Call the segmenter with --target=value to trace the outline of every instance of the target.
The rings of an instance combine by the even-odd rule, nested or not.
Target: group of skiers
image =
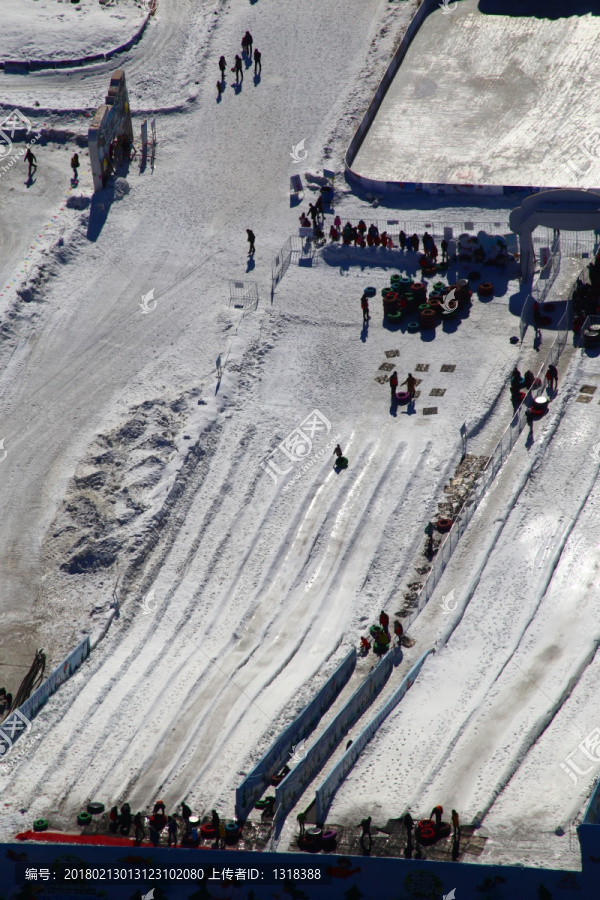
[[[254,75],[257,76],[262,73],[262,55],[258,48],[253,48],[253,38],[250,32],[247,30],[241,41],[242,55],[236,54],[234,64],[231,68],[231,72],[235,73],[236,81],[236,85],[243,81],[244,76],[243,63],[244,60],[248,61],[249,66],[254,59]],[[221,55],[218,65],[221,73],[221,77],[217,84],[217,100],[220,100],[224,88],[227,63],[225,56]]]

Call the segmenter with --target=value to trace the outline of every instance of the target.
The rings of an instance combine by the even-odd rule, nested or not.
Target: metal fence
[[[405,621],[406,628],[413,622],[431,597],[453,553],[483,497],[502,467],[527,422],[527,413],[532,400],[544,391],[545,371],[550,364],[556,365],[566,344],[569,332],[570,310],[568,306],[559,323],[556,337],[546,357],[537,374],[539,385],[531,388],[516,411],[491,455],[485,468],[477,478],[474,490],[464,503],[444,541],[440,546],[434,563],[418,595],[416,605]]]
[[[250,281],[243,281],[229,280],[230,300],[230,305],[241,308],[248,309],[256,309],[258,302],[258,287],[256,282]]]
[[[272,264],[272,295],[277,286],[283,278],[289,267],[292,255],[296,251],[300,249],[298,245],[300,239],[292,234],[286,241],[279,253],[276,257]]]

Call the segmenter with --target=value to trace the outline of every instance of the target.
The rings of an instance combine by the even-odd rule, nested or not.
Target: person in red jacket
[[[363,313],[363,324],[365,324],[370,318],[368,298],[364,293],[361,299],[361,306]]]
[[[382,610],[379,617],[379,622],[384,631],[388,634],[389,624],[389,616]]]
[[[395,400],[396,392],[398,385],[398,375],[395,369],[390,377],[391,398],[393,402]]]
[[[394,632],[398,640],[398,644],[400,645],[403,634],[403,628],[401,623],[397,620],[395,620],[394,625]]]

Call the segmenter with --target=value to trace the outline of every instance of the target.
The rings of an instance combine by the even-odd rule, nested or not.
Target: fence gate
[[[230,304],[236,308],[251,309],[256,309],[258,302],[258,287],[256,282],[248,281],[241,281],[229,280],[230,298]]]

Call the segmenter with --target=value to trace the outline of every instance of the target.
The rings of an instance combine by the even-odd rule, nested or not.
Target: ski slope
[[[507,468],[477,515],[428,608],[430,621],[416,631],[420,636],[438,626],[438,649],[399,708],[368,747],[332,803],[329,821],[340,821],[352,815],[358,800],[377,795],[377,819],[400,815],[408,806],[414,817],[425,817],[436,803],[459,810],[464,821],[481,820],[495,839],[489,854],[506,859],[506,848],[496,834],[508,831],[515,844],[538,838],[531,856],[540,852],[540,834],[546,834],[546,856],[549,837],[559,825],[566,831],[585,805],[590,789],[590,780],[575,784],[559,766],[594,727],[594,713],[576,700],[580,690],[586,698],[599,673],[595,657],[599,603],[596,578],[600,558],[595,530],[600,500],[597,477],[600,460],[593,455],[600,431],[599,403],[583,404],[574,401],[582,384],[599,385],[594,359],[576,357],[547,422],[536,425],[536,440],[528,449],[524,435]],[[456,611],[448,616],[440,603],[453,590]]]

